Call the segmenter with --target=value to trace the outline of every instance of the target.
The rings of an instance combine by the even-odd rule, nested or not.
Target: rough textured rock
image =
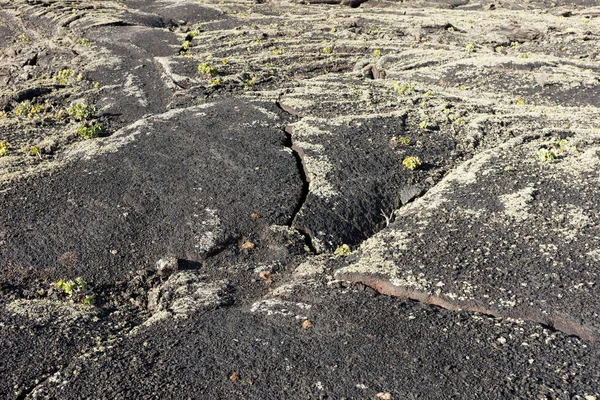
[[[258,238],[262,228],[271,223],[285,224],[292,216],[302,190],[302,182],[292,154],[285,146],[285,135],[278,126],[281,122],[275,112],[246,102],[229,100],[169,112],[140,120],[109,137],[90,142],[72,151],[73,162],[66,168],[7,185],[1,195],[4,212],[0,215],[3,243],[0,259],[13,270],[30,266],[39,269],[53,269],[55,276],[73,274],[97,281],[109,282],[121,279],[130,271],[150,267],[164,254],[169,253],[183,259],[199,260],[209,252],[238,237]],[[252,212],[259,212],[264,218],[251,219]],[[5,277],[11,273],[6,266],[2,268]]]
[[[598,270],[600,137],[598,123],[600,12],[596,1],[492,0],[330,1],[250,0],[126,0],[120,1],[0,0],[0,378],[0,398],[49,398],[478,398],[595,399],[600,397]]]

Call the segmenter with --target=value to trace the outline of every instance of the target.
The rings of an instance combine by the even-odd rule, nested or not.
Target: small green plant
[[[251,90],[256,83],[256,78],[254,75],[254,77],[247,79],[243,82],[245,83],[244,88],[245,91]]]
[[[409,156],[404,159],[402,163],[407,169],[411,170],[415,170],[419,168],[422,164],[422,163],[419,157],[415,156]]]
[[[31,118],[37,115],[42,113],[44,110],[44,105],[37,103],[33,103],[27,100],[18,104],[13,113],[17,116],[21,116]]]
[[[411,142],[409,138],[405,137],[400,137],[396,140],[398,140],[398,142],[404,145],[409,145]]]
[[[180,54],[184,54],[187,53],[191,46],[191,41],[189,40],[185,40],[182,44],[180,52]]]
[[[558,139],[554,138],[546,146],[538,151],[538,156],[541,162],[551,162],[559,158],[560,156],[569,151],[569,142],[565,139]]]
[[[73,280],[69,279],[70,280],[61,279],[55,284],[55,288],[67,295],[72,299],[77,299],[75,300],[80,301],[85,305],[94,305],[96,301],[96,297],[92,292],[88,284],[82,277],[78,277]]]
[[[226,65],[226,64],[230,63],[229,62],[228,58],[223,58],[222,60],[222,64]]]
[[[200,63],[198,66],[198,72],[203,75],[208,76],[217,76],[218,72],[217,68],[208,63]]]
[[[82,45],[85,46],[89,44],[90,43],[89,39],[85,38],[83,38],[78,42]]]
[[[79,121],[92,119],[97,116],[97,110],[95,106],[90,106],[83,104],[77,104],[67,109],[67,113],[72,116],[75,120]]]
[[[30,157],[31,156],[41,158],[41,152],[38,146],[32,146],[29,150]]]
[[[2,157],[8,154],[9,151],[8,146],[6,143],[7,142],[0,142],[0,157]]]
[[[83,137],[85,139],[91,139],[99,137],[103,131],[102,125],[98,124],[94,124],[90,126],[86,126],[84,123],[77,128],[77,132],[79,136]]]
[[[525,105],[525,101],[523,99],[519,99],[515,104],[518,106],[523,106]]]
[[[334,255],[339,256],[339,255],[343,256],[347,256],[351,254],[351,249],[349,245],[345,244],[344,244],[340,246],[334,251]]]
[[[83,278],[79,277],[74,280],[66,280],[62,279],[58,281],[55,285],[55,287],[70,296],[71,296],[75,293],[80,292],[84,293],[88,291],[88,284]]]
[[[213,85],[211,86],[217,85],[221,85],[223,83],[223,79],[222,81],[221,77],[217,77],[210,81],[209,80],[209,85]]]
[[[275,49],[272,51],[274,55],[281,55],[285,52],[281,49]]]
[[[427,121],[421,121],[419,125],[420,128],[424,130],[428,130],[429,129],[429,125]]]
[[[413,93],[414,93],[415,89],[414,85],[407,83],[394,82],[393,85],[398,94],[403,95],[409,95]]]
[[[549,149],[543,148],[538,151],[538,155],[539,159],[543,162],[551,162],[557,159],[558,155],[554,149]]]
[[[322,50],[323,53],[326,54],[330,54],[332,53],[332,49],[329,47],[324,47]]]
[[[381,57],[381,50],[377,49],[376,49],[374,50],[373,51],[373,55],[377,57]]]
[[[465,50],[466,53],[470,53],[474,52],[475,48],[475,45],[472,43],[470,43],[466,45]]]
[[[29,43],[33,40],[31,38],[27,36],[23,33],[19,35],[18,36],[18,40],[24,43]]]
[[[60,71],[55,75],[54,80],[57,81],[60,85],[64,85],[68,84],[75,74],[75,71],[72,69],[65,69]]]

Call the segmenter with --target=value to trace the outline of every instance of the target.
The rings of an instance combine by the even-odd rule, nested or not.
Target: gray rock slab
[[[68,365],[71,359],[87,349],[91,349],[106,337],[110,329],[105,322],[98,319],[99,312],[92,307],[48,300],[19,300],[9,301],[3,300],[0,306],[0,374],[0,397],[7,399],[22,398],[36,385],[42,381],[51,377],[54,373]]]
[[[562,137],[558,134],[542,136],[533,134],[513,139],[496,148],[482,152],[453,171],[423,197],[397,211],[397,222],[364,242],[346,266],[336,272],[337,278],[363,282],[382,292],[416,299],[454,309],[487,310],[490,314],[533,320],[590,340],[600,339],[599,246],[600,220],[597,209],[600,199],[598,192],[600,157],[599,136],[589,129]],[[549,151],[559,157],[550,162],[541,159]]]
[[[0,196],[3,207],[0,213],[1,238],[0,253],[2,277],[6,281],[21,268],[50,269],[70,277],[80,275],[91,281],[114,281],[126,276],[127,271],[150,267],[166,254],[195,261],[224,242],[246,238],[256,242],[264,228],[271,224],[285,225],[290,221],[302,193],[303,185],[295,158],[286,146],[286,137],[282,129],[285,123],[275,106],[230,100],[175,111],[141,120],[107,138],[85,143],[73,157],[78,159],[64,168],[42,176],[32,177],[5,187]],[[263,217],[258,219],[251,218],[253,212]]]
[[[289,398],[376,398],[388,393],[395,399],[429,398],[434,399],[461,398],[469,399],[534,398],[542,396],[568,398],[598,395],[598,349],[578,339],[554,332],[535,324],[508,322],[466,312],[454,312],[385,296],[376,296],[363,292],[319,288],[282,300],[264,301],[261,307],[224,308],[194,315],[187,319],[166,320],[140,330],[113,348],[86,360],[75,360],[54,379],[36,387],[33,398],[54,397],[62,398],[101,397],[218,398],[272,399]],[[301,327],[306,317],[311,327]],[[303,319],[296,318],[297,310],[304,315]]]

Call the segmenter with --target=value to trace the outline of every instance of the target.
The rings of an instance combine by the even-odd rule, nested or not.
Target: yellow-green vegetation
[[[414,93],[415,89],[414,85],[409,83],[394,82],[393,85],[394,89],[396,90],[398,94],[403,95],[410,95],[410,94]]]
[[[226,64],[230,63],[229,62],[228,58],[223,58],[222,60],[222,64],[226,65]]]
[[[515,104],[518,106],[522,106],[526,104],[525,103],[523,99],[519,99]]]
[[[55,285],[56,288],[71,296],[75,291],[80,291],[87,292],[88,288],[87,282],[80,277],[79,277],[74,280],[66,280],[62,279],[58,281]]]
[[[38,146],[32,146],[29,150],[30,156],[41,158],[41,152]]]
[[[217,77],[210,81],[209,80],[209,85],[221,85],[223,83],[223,79],[222,81],[221,77]]]
[[[429,125],[427,121],[421,121],[419,125],[420,128],[424,130],[427,130],[429,127]]]
[[[381,50],[377,49],[376,49],[374,50],[373,51],[373,55],[377,57],[380,57],[382,53],[381,54]]]
[[[79,121],[91,119],[97,116],[97,110],[95,106],[90,106],[83,104],[77,104],[67,109],[68,114],[72,116],[75,120]]]
[[[90,126],[82,125],[81,125],[77,128],[77,132],[79,136],[83,137],[85,139],[91,139],[99,137],[103,131],[102,125],[98,124],[94,124]]]
[[[203,75],[208,76],[217,76],[219,72],[218,72],[217,68],[208,63],[200,63],[198,66],[198,72]]]
[[[332,49],[329,47],[324,47],[322,50],[322,52],[326,54],[330,54],[332,53]]]
[[[475,48],[475,45],[472,43],[470,43],[466,45],[465,50],[466,53],[470,53],[474,52]]]
[[[409,145],[411,141],[410,140],[409,138],[405,137],[400,137],[396,140],[398,140],[398,142],[404,145]]]
[[[545,162],[551,162],[559,158],[559,156],[567,152],[569,143],[566,139],[552,139],[550,143],[546,145],[546,147],[539,150],[537,154],[540,161]]]
[[[181,49],[180,53],[187,52],[191,46],[191,41],[187,40],[185,40],[182,44],[182,51]]]
[[[254,75],[254,77],[247,79],[243,82],[245,83],[244,90],[246,90],[247,91],[252,89],[256,82],[256,78]]]
[[[24,43],[29,43],[33,40],[31,38],[27,36],[23,33],[23,34],[18,35],[18,40]]]
[[[538,156],[541,161],[544,162],[551,162],[557,159],[558,155],[554,149],[549,149],[543,148],[545,149],[540,149],[538,152]]]
[[[13,113],[17,116],[31,118],[44,112],[44,105],[37,103],[32,103],[29,99],[18,104]]]
[[[9,151],[8,146],[6,143],[7,142],[0,142],[0,157],[2,157],[8,154]]]
[[[411,170],[415,170],[419,168],[422,164],[422,163],[419,157],[415,156],[409,156],[404,159],[402,163],[407,169]]]
[[[336,255],[347,256],[351,254],[351,249],[349,245],[345,244],[344,244],[340,246],[334,251],[334,255]]]
[[[86,38],[82,38],[79,42],[80,44],[84,46],[88,45],[90,41]]]
[[[78,277],[73,280],[66,280],[62,279],[58,281],[55,285],[56,288],[66,294],[70,297],[76,296],[83,297],[82,304],[89,305],[93,305],[95,302],[95,295],[90,293],[91,292],[88,284],[82,277]]]
[[[277,49],[277,48],[272,51],[274,55],[281,55],[285,52],[281,49]]]
[[[54,76],[54,80],[58,82],[60,85],[64,85],[68,84],[75,74],[75,70],[71,69],[65,69],[60,71]]]

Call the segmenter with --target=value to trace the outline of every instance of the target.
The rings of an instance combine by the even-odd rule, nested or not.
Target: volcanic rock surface
[[[367,1],[196,0],[0,0],[0,398],[50,398],[349,399],[478,398],[597,399],[600,392],[600,8],[596,1],[371,0]]]

